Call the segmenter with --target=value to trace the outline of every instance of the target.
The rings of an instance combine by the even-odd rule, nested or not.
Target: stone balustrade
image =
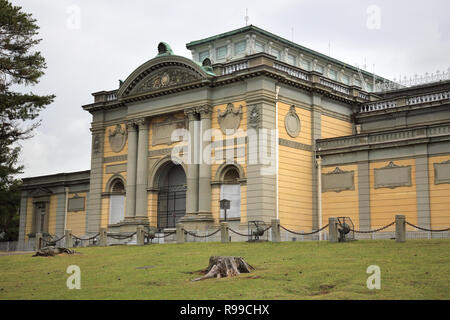
[[[237,71],[248,69],[248,62],[246,61],[244,62],[242,62],[235,64],[230,65],[223,67],[222,71],[222,75],[227,75]]]
[[[406,105],[413,105],[430,102],[439,101],[447,99],[450,99],[450,91],[445,91],[447,92],[442,92],[431,94],[417,96],[411,97],[406,99]]]
[[[285,72],[291,76],[304,80],[309,80],[309,78],[308,74],[299,70],[294,69],[284,65],[278,63],[274,63],[273,66],[276,70],[279,70]]]
[[[350,92],[349,88],[346,87],[338,84],[331,81],[325,80],[327,79],[320,78],[320,84],[321,84],[330,88],[331,88],[336,91],[342,93],[349,95],[350,93]]]

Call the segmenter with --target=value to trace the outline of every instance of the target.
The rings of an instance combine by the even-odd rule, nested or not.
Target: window
[[[264,43],[256,41],[255,45],[255,49],[256,53],[264,52],[265,47]]]
[[[288,54],[287,61],[290,64],[295,66],[296,64],[296,57],[294,55],[290,54]]]
[[[205,50],[207,51],[203,51],[199,53],[199,62],[202,63],[204,59],[209,58],[209,50]]]
[[[240,55],[244,53],[246,49],[246,41],[244,40],[242,41],[237,42],[234,44],[235,50],[235,55]]]
[[[281,51],[277,49],[273,48],[272,47],[271,54],[272,55],[276,57],[276,59],[280,60],[281,56]]]
[[[356,86],[361,87],[361,81],[360,80],[355,78],[353,82],[353,85]]]
[[[315,71],[319,72],[323,74],[324,69],[323,66],[317,64],[314,71]]]
[[[329,69],[329,78],[333,80],[337,80],[337,72],[335,70],[331,69]]]
[[[301,60],[300,64],[302,69],[306,70],[307,71],[311,70],[310,69],[310,62],[306,60]]]
[[[227,46],[223,46],[216,49],[216,59],[219,60],[225,59],[225,58],[227,54]]]
[[[349,76],[348,76],[344,74],[342,74],[341,78],[343,83],[347,85],[349,85],[350,81],[350,80]]]

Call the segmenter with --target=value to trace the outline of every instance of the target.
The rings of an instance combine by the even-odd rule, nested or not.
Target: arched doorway
[[[167,228],[174,228],[178,222],[186,213],[186,176],[183,167],[180,165],[176,165],[171,163],[160,169],[162,171],[159,177],[158,184],[158,200],[157,223],[158,228],[162,229]]]
[[[111,182],[110,187],[110,205],[109,224],[114,224],[118,223],[124,219],[125,205],[125,187],[123,182],[120,178],[116,178]]]

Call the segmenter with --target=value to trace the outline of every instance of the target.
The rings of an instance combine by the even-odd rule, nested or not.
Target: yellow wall
[[[70,199],[76,196],[83,197],[85,198],[85,204],[84,206],[85,210],[81,211],[71,212],[73,211],[68,211],[67,214],[67,219],[66,228],[71,231],[74,235],[79,237],[84,235],[86,230],[86,212],[87,200],[86,202],[87,196],[87,192],[82,192],[84,193],[69,193],[69,199]]]
[[[390,161],[374,162],[370,164],[370,199],[371,221],[371,228],[374,229],[387,225],[395,220],[395,215],[405,215],[408,222],[417,225],[417,207],[415,179],[415,159],[406,159],[404,160],[397,160],[393,161],[395,165],[402,166],[406,166],[411,165],[411,181],[412,185],[410,187],[382,188],[374,189],[374,169],[384,167],[388,165]],[[391,231],[395,230],[395,226],[393,226],[384,231]],[[415,231],[414,230],[407,226],[407,230]]]
[[[321,139],[331,138],[350,135],[352,134],[352,124],[346,121],[323,115],[321,117]]]
[[[312,225],[312,153],[308,151],[298,149],[280,145],[279,150],[278,188],[279,196],[279,201],[278,205],[280,222],[284,227],[295,230],[311,231]],[[300,132],[298,136],[293,139],[287,132],[285,126],[285,118],[290,109],[291,105],[280,102],[278,104],[278,124],[279,138],[311,146],[311,112],[296,106],[295,110],[300,120]]]
[[[431,229],[447,229],[450,225],[450,183],[434,185],[435,177],[434,164],[439,163],[450,160],[450,155],[446,156],[432,157],[429,158],[429,183],[430,199],[431,221]]]
[[[350,217],[356,229],[359,229],[359,207],[358,184],[358,174],[357,165],[338,166],[343,171],[354,171],[354,178],[355,190],[347,190],[339,192],[330,191],[322,193],[322,226],[328,224],[328,219],[331,217]],[[322,174],[325,174],[334,171],[336,167],[328,167],[322,169]]]

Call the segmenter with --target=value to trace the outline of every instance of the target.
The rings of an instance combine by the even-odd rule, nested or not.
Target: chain
[[[63,236],[58,239],[54,240],[53,241],[53,236],[50,235],[50,238],[52,238],[52,240],[47,240],[43,238],[42,239],[44,242],[48,244],[49,243],[53,243],[53,242],[55,243],[59,241],[60,241],[66,237],[66,235]]]
[[[307,233],[300,232],[302,233],[295,232],[284,227],[280,225],[281,228],[288,232],[292,233],[296,235],[311,235],[319,232],[322,231],[328,227],[328,224],[323,227],[317,230]]]
[[[162,236],[154,236],[150,239],[158,239],[165,238],[176,233],[177,232],[169,232],[164,235]],[[148,237],[150,237],[150,233],[149,233],[145,231],[144,230],[144,234]]]
[[[88,241],[92,240],[96,238],[101,234],[99,233],[89,238],[85,238],[85,239],[78,237],[74,235],[72,235],[73,238],[77,240],[84,241]]]
[[[128,236],[116,235],[108,235],[107,233],[107,236],[117,240],[123,240],[131,238],[135,235],[136,235],[136,232],[134,232],[134,233]]]
[[[241,236],[248,237],[252,236],[253,235],[243,234],[238,232],[230,228],[228,228],[228,230],[236,234]]]
[[[201,236],[189,231],[183,229],[184,233],[187,234],[191,235],[191,236],[199,238],[206,238],[214,235],[221,231],[220,227],[219,229],[214,232],[213,233]]]
[[[388,228],[389,227],[395,224],[395,221],[383,227],[373,230],[364,231],[349,229],[353,232],[365,234],[369,233],[373,233],[381,231]]]
[[[450,229],[450,228],[438,230],[428,229],[420,227],[410,223],[407,221],[405,221],[406,225],[407,223],[408,225],[420,230],[424,231],[433,232],[442,232],[449,231]]]

